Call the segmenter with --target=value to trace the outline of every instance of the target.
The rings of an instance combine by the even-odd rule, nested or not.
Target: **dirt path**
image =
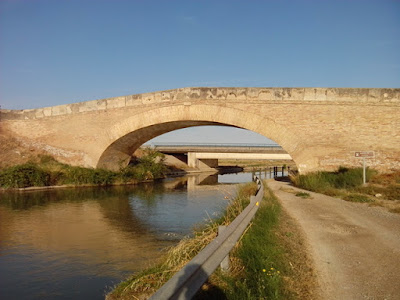
[[[283,207],[298,223],[305,234],[309,249],[314,262],[322,299],[400,299],[400,215],[387,212],[381,208],[368,206],[364,204],[352,203],[324,195],[308,192],[313,198],[305,199],[295,196],[295,191],[302,191],[282,182],[269,181],[268,185],[279,199]]]

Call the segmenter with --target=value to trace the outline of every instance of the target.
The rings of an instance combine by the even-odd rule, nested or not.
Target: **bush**
[[[19,165],[5,169],[0,174],[0,186],[6,188],[22,188],[32,186],[46,186],[50,184],[50,174],[46,172],[37,166],[28,162],[27,164]]]
[[[95,169],[92,175],[91,182],[92,184],[101,185],[108,185],[113,184],[117,176],[117,173],[108,170],[102,169]]]
[[[36,186],[61,185],[63,184],[86,185],[110,185],[119,180],[125,183],[132,181],[152,180],[158,178],[162,178],[167,170],[166,166],[163,163],[164,159],[164,155],[152,149],[149,148],[144,150],[144,155],[138,160],[137,164],[128,166],[120,170],[120,172],[114,172],[103,169],[94,169],[67,165],[59,162],[49,155],[43,155],[39,157],[40,165],[33,163],[19,165],[0,171],[0,186],[4,188],[14,188]]]
[[[106,185],[112,184],[117,176],[117,173],[110,171],[102,169],[92,169],[80,167],[69,167],[71,166],[65,168],[64,179],[65,183],[81,185],[82,184]]]
[[[145,180],[151,180],[164,177],[167,170],[167,168],[164,164],[165,155],[159,152],[158,152],[153,149],[149,148],[145,148],[142,153],[144,153],[142,157],[138,158],[136,163],[128,166],[120,170],[120,177],[123,182],[127,182],[132,179],[135,179],[140,181]]]

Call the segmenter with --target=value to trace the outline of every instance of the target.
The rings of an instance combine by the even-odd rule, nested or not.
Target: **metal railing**
[[[174,143],[166,142],[158,142],[153,145],[155,148],[160,147],[205,147],[209,148],[218,147],[230,147],[237,148],[235,147],[256,148],[281,148],[281,146],[277,144],[270,144],[248,143],[204,143],[172,142]]]
[[[255,180],[258,186],[258,190],[255,196],[250,196],[250,204],[209,244],[179,271],[153,295],[150,299],[154,300],[179,299],[191,299],[210,276],[227,256],[249,224],[259,207],[259,204],[263,197],[264,192],[264,188],[260,180],[256,176]]]

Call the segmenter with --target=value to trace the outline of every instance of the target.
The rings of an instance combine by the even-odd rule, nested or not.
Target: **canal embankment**
[[[196,297],[200,299],[298,299],[303,298],[312,299],[315,295],[315,278],[312,265],[303,247],[303,238],[293,222],[281,208],[279,203],[272,193],[267,190],[254,219],[248,227],[240,240],[236,245],[230,255],[230,268],[228,272],[218,269],[201,288]],[[250,195],[254,194],[256,188],[255,184],[247,184],[240,188],[237,196],[227,208],[224,216],[195,231],[193,237],[185,238],[176,246],[170,249],[158,264],[135,275],[118,285],[112,292],[108,294],[107,299],[128,299],[132,298],[147,299],[190,260],[217,236],[219,225],[228,225],[248,205]]]
[[[157,179],[164,178],[168,170],[163,163],[162,154],[150,149],[146,149],[143,156],[138,159],[136,163],[125,167],[121,167],[118,172],[102,169],[96,169],[73,166],[58,162],[52,156],[46,155],[39,155],[36,159],[23,164],[14,165],[0,170],[0,188],[5,189],[16,189],[52,187],[83,186],[102,186],[128,184],[135,184],[139,182],[151,181]]]

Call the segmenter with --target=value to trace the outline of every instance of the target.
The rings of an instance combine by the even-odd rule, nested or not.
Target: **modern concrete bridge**
[[[115,169],[127,164],[133,152],[145,142],[163,133],[182,128],[201,125],[225,125],[247,129],[268,137],[280,145],[293,159],[302,173],[311,171],[335,169],[339,166],[360,166],[360,160],[354,156],[354,151],[374,151],[375,157],[369,160],[367,164],[384,171],[400,168],[400,89],[352,88],[181,88],[172,90],[127,96],[21,111],[1,110],[0,122],[2,134],[11,135],[24,143],[29,147],[42,149],[55,156],[61,161],[77,165]]]
[[[273,145],[262,145],[240,144],[161,144],[154,147],[156,150],[167,155],[167,162],[178,167],[181,165],[190,168],[203,170],[218,167],[218,160],[222,159],[239,160],[292,160],[291,156],[284,151],[281,146]]]

